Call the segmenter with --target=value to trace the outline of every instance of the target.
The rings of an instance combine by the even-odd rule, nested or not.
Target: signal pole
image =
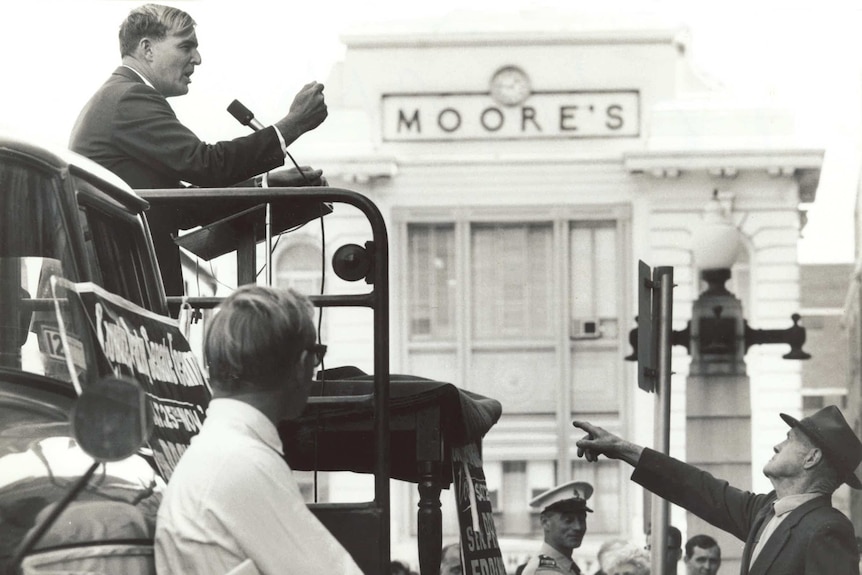
[[[653,269],[640,260],[638,279],[638,384],[641,389],[655,393],[654,414],[654,448],[665,454],[669,454],[669,447],[672,367],[671,362],[673,306],[673,267],[664,266]],[[651,573],[665,574],[670,504],[656,495],[650,495],[650,525]]]

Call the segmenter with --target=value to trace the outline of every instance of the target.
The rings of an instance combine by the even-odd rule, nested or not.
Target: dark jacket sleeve
[[[204,143],[190,130],[181,123],[166,100],[146,85],[138,84],[127,90],[118,103],[112,122],[112,137],[116,146],[131,157],[138,159],[163,175],[201,187],[227,187],[284,164],[284,155],[274,128],[269,127],[240,138],[211,144]]]
[[[700,469],[650,449],[645,449],[632,475],[631,479],[648,490],[673,503],[688,510],[709,523],[734,535],[742,541],[746,540],[759,510],[770,501],[774,499],[774,495],[758,495],[738,489]]]

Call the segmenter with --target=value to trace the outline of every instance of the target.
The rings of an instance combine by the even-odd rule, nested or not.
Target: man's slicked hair
[[[718,548],[720,553],[720,549],[716,540],[710,536],[705,534],[697,534],[690,538],[685,545],[685,557],[689,559],[693,556],[694,550],[696,548],[707,549]]]
[[[138,44],[142,38],[147,37],[157,40],[164,39],[172,31],[182,35],[195,26],[195,22],[189,14],[177,8],[155,4],[146,4],[132,10],[120,26],[119,35],[119,44],[121,57],[133,54]]]
[[[223,302],[208,328],[205,340],[205,353],[211,384],[214,390],[231,393],[245,389],[275,389],[281,385],[289,371],[295,367],[305,349],[314,342],[316,331],[313,321],[314,307],[307,297],[291,289],[283,289],[254,285],[246,285],[240,287]]]

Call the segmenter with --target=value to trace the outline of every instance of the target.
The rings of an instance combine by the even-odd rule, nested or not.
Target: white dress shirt
[[[807,493],[802,494],[786,496],[775,501],[774,506],[774,515],[765,525],[758,541],[751,554],[750,565],[753,565],[767,541],[780,525],[794,509],[811,500],[823,495],[819,493]]]
[[[158,513],[155,548],[157,570],[160,575],[217,575],[227,573],[249,558],[262,575],[323,573],[350,575],[362,573],[350,555],[306,507],[291,470],[282,457],[282,445],[275,426],[258,410],[240,401],[222,398],[210,401],[204,426],[180,459],[171,478]]]

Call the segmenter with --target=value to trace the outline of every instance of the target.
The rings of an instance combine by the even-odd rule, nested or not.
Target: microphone
[[[264,127],[259,121],[255,119],[254,114],[238,100],[234,99],[226,110],[243,125],[248,126],[256,132]]]
[[[254,115],[249,109],[235,98],[227,108],[227,111],[238,121],[243,125],[248,126],[255,131],[259,131],[265,127],[259,121],[255,119]],[[295,160],[286,149],[285,154],[291,161],[307,185],[312,185],[308,178]]]

